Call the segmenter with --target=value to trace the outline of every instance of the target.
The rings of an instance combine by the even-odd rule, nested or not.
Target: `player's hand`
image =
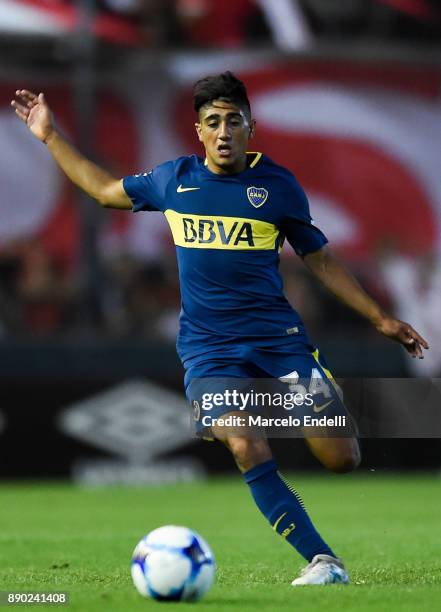
[[[415,358],[424,359],[422,349],[429,349],[429,346],[426,340],[421,336],[407,323],[391,317],[384,317],[379,324],[376,325],[379,332],[388,337],[402,344],[409,353]]]
[[[47,143],[49,137],[54,131],[54,124],[52,114],[47,104],[43,93],[38,94],[22,89],[15,92],[16,99],[11,101],[11,105],[14,109],[18,117],[24,121],[32,133],[41,141]]]

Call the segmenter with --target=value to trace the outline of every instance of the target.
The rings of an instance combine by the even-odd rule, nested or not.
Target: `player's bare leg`
[[[223,443],[230,450],[239,469],[243,473],[273,458],[271,450],[267,438],[263,435],[259,435],[258,429],[254,428],[247,433],[246,428],[241,428],[240,435],[237,428],[215,426],[211,427],[213,436]],[[223,416],[243,416],[243,413],[232,412]]]
[[[356,437],[332,437],[332,432],[323,428],[316,431],[317,436],[311,436],[309,432],[303,437],[312,453],[326,469],[338,473],[345,473],[353,471],[359,466],[361,459],[360,447]],[[212,430],[213,435],[227,446],[232,453],[238,467],[242,473],[272,458],[272,452],[268,442],[264,435],[259,436],[258,429],[252,428],[248,433],[242,428],[244,435],[238,435],[237,428],[220,427],[214,426]],[[243,413],[232,412],[228,415],[237,416],[243,416]]]
[[[361,459],[361,455],[358,440],[355,438],[343,438],[327,437],[323,436],[319,437],[305,436],[305,440],[312,453],[320,462],[323,466],[331,471],[338,473],[346,473],[354,470],[359,466]]]
[[[254,428],[246,435],[239,435],[236,431],[221,427],[213,427],[212,434],[225,444],[232,454],[248,486],[256,504],[278,534],[296,549],[309,563],[299,578],[293,581],[292,585],[341,583],[346,584],[349,580],[343,565],[316,530],[304,507],[303,502],[298,493],[283,478],[277,468],[267,439]]]
[[[244,473],[261,464],[272,459],[272,453],[267,440],[265,439],[257,439],[232,436],[223,440],[223,442],[231,452],[240,471]]]

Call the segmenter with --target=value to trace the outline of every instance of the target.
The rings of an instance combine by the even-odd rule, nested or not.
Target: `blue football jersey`
[[[279,255],[285,236],[299,256],[319,250],[328,241],[323,233],[313,225],[306,196],[292,173],[260,153],[248,153],[248,167],[242,173],[231,175],[216,175],[209,170],[204,160],[194,155],[167,162],[146,173],[126,177],[122,183],[133,204],[133,211],[160,211],[164,213],[171,229],[176,247],[179,271],[182,302],[178,351],[183,360],[207,344],[236,339],[252,343],[264,342],[271,338],[280,341],[303,333],[302,321],[283,294],[283,283],[278,270]]]

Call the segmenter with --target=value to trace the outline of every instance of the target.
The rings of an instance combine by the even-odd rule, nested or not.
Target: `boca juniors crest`
[[[267,200],[269,193],[265,188],[249,187],[247,191],[248,198],[251,204],[256,208],[261,207]]]

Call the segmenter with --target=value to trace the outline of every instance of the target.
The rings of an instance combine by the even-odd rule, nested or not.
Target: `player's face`
[[[247,160],[246,153],[249,139],[254,136],[255,124],[244,110],[227,101],[215,100],[208,106],[202,108],[199,115],[199,123],[196,123],[196,128],[199,139],[205,147],[208,167],[211,171],[217,174],[228,174],[242,172],[246,167]]]

